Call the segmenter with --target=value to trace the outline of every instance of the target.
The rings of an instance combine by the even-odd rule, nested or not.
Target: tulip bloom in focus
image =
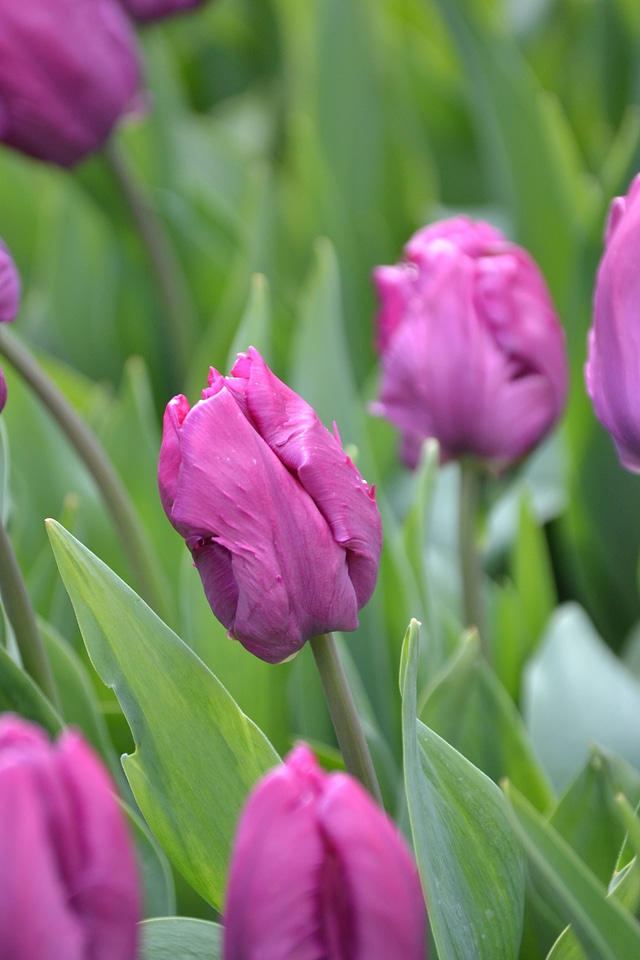
[[[355,779],[344,773],[325,774],[306,745],[298,745],[280,766],[266,775],[252,792],[240,818],[231,863],[224,922],[224,960],[425,960],[427,919],[416,866],[398,830]]]
[[[395,424],[402,433],[402,457],[409,467],[416,467],[424,440],[433,436],[439,441],[443,461],[470,456],[482,462],[491,470],[498,473],[528,453],[551,430],[564,408],[568,378],[564,335],[540,270],[525,250],[507,241],[501,232],[489,224],[458,217],[436,223],[417,232],[405,247],[403,260],[399,265],[378,267],[373,274],[380,301],[377,343],[381,356],[382,373],[380,399],[372,408]]]
[[[118,119],[132,108],[139,85],[139,69],[135,37],[130,23],[116,0],[4,0],[0,5],[0,140],[31,157],[70,167],[103,145]]]
[[[165,512],[190,549],[214,614],[248,650],[267,662],[278,663],[296,653],[309,638],[334,630],[354,630],[358,625],[358,611],[370,598],[376,581],[381,548],[381,523],[374,495],[340,445],[319,420],[313,408],[274,376],[254,347],[239,356],[228,378],[211,369],[207,388],[192,409],[184,396],[176,396],[166,407],[159,463],[159,490]]]
[[[137,953],[137,923],[141,916],[136,867],[122,812],[105,769],[78,733],[67,731],[52,745],[41,728],[9,714],[0,717],[0,957],[10,960],[135,960]]]
[[[202,4],[204,0],[121,0],[122,4],[129,14],[140,21],[150,21],[159,19],[183,12]]]
[[[594,304],[593,325],[589,334],[589,354],[586,369],[586,383],[597,417],[612,436],[621,462],[629,470],[640,472],[640,342],[638,334],[640,326],[640,277],[638,269],[638,253],[640,242],[640,175],[632,183],[627,196],[615,198],[611,204],[605,236],[605,250],[597,274]]]

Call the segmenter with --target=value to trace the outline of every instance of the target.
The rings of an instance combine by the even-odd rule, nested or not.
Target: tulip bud
[[[4,243],[0,239],[0,322],[9,322],[14,320],[17,315],[19,307],[21,287],[19,275],[9,251]]]
[[[585,370],[587,390],[598,418],[613,438],[621,463],[629,470],[640,473],[640,409],[639,400],[640,342],[638,336],[640,317],[640,277],[638,273],[637,251],[640,240],[640,174],[633,181],[626,196],[615,198],[611,204],[605,236],[605,251],[599,266],[595,289],[593,322],[588,341],[588,359]]]
[[[191,8],[201,5],[205,0],[120,0],[123,6],[131,16],[140,21],[152,21],[184,12]]]
[[[0,5],[0,140],[30,156],[64,166],[71,166],[103,145],[117,120],[133,106],[139,83],[139,67],[134,33],[117,0],[4,0]]]
[[[0,718],[0,956],[9,960],[135,960],[137,953],[137,922],[141,915],[135,862],[122,813],[105,769],[78,733],[67,731],[52,745],[40,728],[7,713]]]
[[[246,354],[240,354],[228,378],[211,368],[208,387],[192,409],[184,396],[175,397],[166,408],[159,464],[159,490],[165,512],[190,549],[214,614],[227,628],[229,634],[262,659],[276,664],[292,656],[310,638],[334,630],[354,630],[358,624],[357,611],[369,600],[375,585],[381,549],[381,523],[373,492],[338,443],[319,421],[314,409],[274,376],[254,347]]]
[[[381,809],[351,776],[341,773],[325,774],[306,745],[297,745],[283,765],[267,774],[255,787],[241,815],[232,855],[224,921],[224,960],[375,960],[426,960],[426,911],[416,867],[402,837]]]
[[[489,224],[458,217],[421,229],[407,244],[402,264],[380,267],[373,271],[380,301],[377,344],[381,354],[382,376],[380,399],[372,409],[392,421],[402,432],[402,457],[409,467],[416,466],[424,439],[434,437],[439,441],[442,461],[471,456],[498,473],[528,453],[556,423],[564,407],[568,379],[564,337],[542,274],[526,250],[508,242],[501,232]]]

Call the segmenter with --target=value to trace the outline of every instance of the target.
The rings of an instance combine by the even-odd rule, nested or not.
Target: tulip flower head
[[[153,21],[184,12],[202,4],[204,0],[121,0],[124,7],[131,16],[140,21]]]
[[[255,787],[240,817],[232,856],[224,920],[224,960],[404,960],[425,960],[427,922],[425,905],[415,864],[398,830],[355,779],[344,773],[325,774],[306,745],[298,745],[287,757],[284,764],[267,774]]]
[[[191,408],[185,396],[176,396],[166,407],[159,463],[159,490],[165,512],[190,549],[214,614],[227,628],[229,634],[260,658],[276,664],[292,656],[312,637],[334,630],[354,630],[358,624],[358,611],[370,598],[376,582],[382,540],[381,523],[373,489],[369,488],[334,436],[322,425],[312,407],[274,376],[254,347],[239,356],[228,378],[212,369],[201,400]]]
[[[137,923],[140,918],[140,900],[135,862],[122,812],[105,769],[78,733],[67,731],[53,745],[39,727],[6,713],[0,720],[0,956],[9,960],[133,960],[137,955]]]
[[[20,278],[10,253],[5,244],[0,239],[0,322],[10,322],[14,320],[18,313],[21,289]]]
[[[17,315],[19,308],[21,288],[20,278],[10,253],[5,244],[0,239],[0,322],[12,322]],[[3,371],[0,366],[0,412],[4,408],[7,398],[7,386]]]
[[[472,456],[498,473],[528,453],[553,427],[564,408],[568,378],[564,335],[540,270],[525,250],[511,243],[494,226],[459,216],[418,230],[405,247],[403,261],[395,266],[380,266],[373,271],[380,302],[377,342],[382,368],[380,399],[372,409],[392,422],[402,431],[402,457],[408,466],[416,467],[423,442],[432,436],[439,441],[442,461]]]
[[[597,274],[594,302],[593,322],[588,341],[588,359],[585,372],[587,389],[598,418],[612,436],[621,462],[629,470],[640,473],[640,340],[638,333],[640,326],[640,276],[638,270],[638,250],[640,242],[640,176],[635,177],[626,196],[615,198],[611,205],[605,235],[605,249]]]
[[[27,155],[63,166],[71,166],[102,146],[118,119],[131,109],[136,100],[140,75],[134,31],[117,0],[4,0],[0,5],[0,140]]]

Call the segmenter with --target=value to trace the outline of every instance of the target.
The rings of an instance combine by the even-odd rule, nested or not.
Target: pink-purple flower
[[[141,910],[136,866],[123,815],[106,770],[78,733],[67,731],[53,745],[40,728],[8,713],[0,718],[0,956],[9,960],[133,960],[137,955],[137,925]]]
[[[323,426],[312,407],[274,376],[254,347],[239,356],[228,378],[212,368],[202,399],[191,408],[185,396],[174,397],[166,408],[159,464],[159,490],[165,512],[190,549],[214,614],[247,649],[268,662],[278,663],[296,653],[309,638],[334,630],[354,630],[358,624],[358,611],[370,598],[376,582],[381,548],[381,522],[374,495],[334,436]]]
[[[21,284],[19,275],[12,257],[4,242],[0,238],[0,323],[13,321],[16,317],[19,309],[21,290]],[[7,386],[3,371],[0,366],[0,412],[4,407],[7,400]]]
[[[71,166],[102,146],[118,119],[132,108],[136,100],[140,77],[137,49],[133,29],[117,0],[4,0],[0,6],[0,140],[25,154],[63,166]]]
[[[586,383],[597,417],[612,436],[621,462],[629,470],[640,472],[640,272],[638,268],[638,251],[640,247],[640,176],[635,177],[626,196],[615,198],[611,204],[605,236],[605,250],[600,263],[596,281],[592,327],[589,334]]]
[[[353,778],[343,773],[325,774],[306,745],[298,745],[287,757],[284,764],[267,774],[255,787],[241,815],[232,856],[224,919],[224,959],[232,960],[426,960],[427,915],[417,870],[407,846],[392,822]]]
[[[21,289],[20,278],[12,257],[4,242],[0,238],[0,322],[12,322],[16,317],[19,309]]]
[[[406,245],[402,263],[375,268],[374,278],[380,300],[377,341],[382,367],[380,397],[372,409],[392,421],[401,431],[403,460],[411,467],[416,466],[424,439],[434,437],[439,441],[443,461],[470,456],[482,462],[493,471],[501,471],[528,453],[553,427],[564,409],[568,377],[564,335],[540,269],[524,249],[509,242],[499,230],[487,223],[458,217],[438,222],[417,232]]]

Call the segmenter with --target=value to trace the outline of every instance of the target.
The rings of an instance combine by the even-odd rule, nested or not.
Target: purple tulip
[[[640,473],[640,341],[638,334],[640,323],[640,276],[638,270],[638,246],[640,242],[640,174],[633,181],[626,196],[615,198],[611,204],[605,236],[605,251],[598,270],[594,302],[593,325],[589,333],[586,383],[597,417],[612,436],[621,462],[629,470]]]
[[[9,322],[14,320],[18,313],[21,289],[20,278],[12,258],[5,244],[0,239],[0,322]]]
[[[375,585],[381,548],[381,524],[373,489],[369,488],[337,441],[322,425],[312,407],[275,377],[254,347],[239,356],[228,378],[212,369],[201,399],[192,409],[184,396],[175,397],[166,408],[159,466],[159,493],[168,518],[189,546],[214,615],[226,626],[230,635],[263,660],[276,663],[294,655],[309,638],[334,630],[354,630],[358,624],[357,611],[369,600]]]
[[[131,16],[140,21],[152,21],[184,12],[202,4],[205,0],[119,0]]]
[[[117,0],[4,0],[0,5],[0,140],[30,156],[64,166],[71,166],[103,145],[118,119],[134,106],[140,78],[136,42],[132,28]]]
[[[39,727],[6,713],[0,720],[0,956],[12,960],[135,960],[137,953],[137,922],[140,917],[140,903],[135,862],[122,813],[105,769],[78,733],[67,731],[52,745]]]
[[[405,248],[402,264],[379,267],[373,273],[380,300],[377,344],[381,354],[382,371],[381,396],[372,409],[392,421],[402,432],[402,457],[409,467],[416,466],[423,441],[431,436],[439,441],[442,461],[472,456],[498,473],[528,453],[556,423],[564,407],[568,378],[564,336],[541,272],[525,250],[507,241],[500,231],[488,224],[459,217],[436,223],[415,233]]]
[[[254,789],[241,815],[233,850],[224,919],[224,960],[425,960],[426,954],[426,911],[416,867],[402,837],[385,814],[354,779],[343,773],[325,774],[306,745],[298,745],[280,767],[267,774]]]

